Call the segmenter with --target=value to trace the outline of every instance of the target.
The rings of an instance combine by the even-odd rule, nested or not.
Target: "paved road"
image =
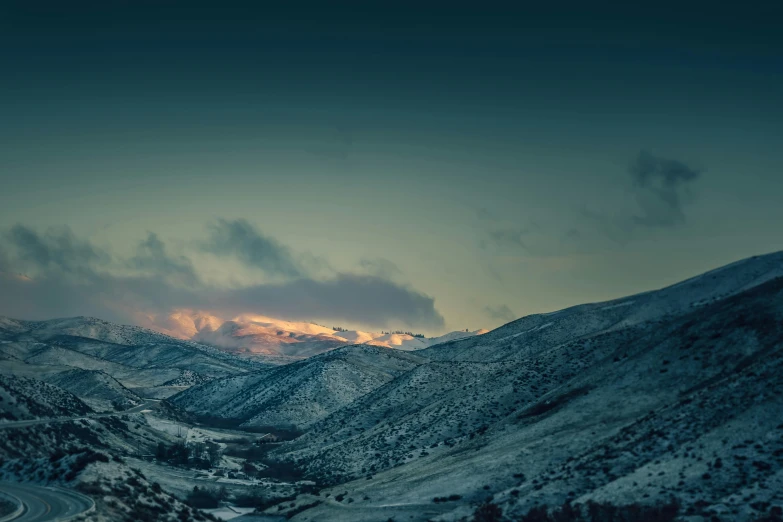
[[[161,401],[152,399],[146,399],[143,404],[127,410],[114,412],[93,414],[75,417],[71,417],[44,419],[4,422],[0,423],[0,429],[26,427],[36,425],[70,421],[93,418],[97,418],[137,413],[147,409],[152,409]]]
[[[92,508],[94,504],[90,498],[70,490],[19,483],[0,482],[0,490],[14,497],[23,504],[24,509],[18,517],[11,519],[15,522],[36,522],[64,520],[84,512]]]
[[[340,503],[332,497],[318,497],[307,494],[302,494],[297,497],[298,503],[319,503],[312,510],[304,512],[310,520],[318,520],[322,517],[332,519],[337,519],[349,521],[360,521],[384,518],[389,514],[394,519],[406,519],[406,514],[423,515],[428,516],[428,520],[432,517],[454,510],[457,504],[451,503],[436,504],[432,503],[401,503],[393,504],[351,503],[346,499]]]

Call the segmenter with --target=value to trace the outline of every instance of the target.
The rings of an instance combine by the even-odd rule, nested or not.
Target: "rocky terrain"
[[[733,520],[757,518],[783,501],[783,419],[775,413],[783,410],[783,383],[780,378],[783,361],[783,253],[748,259],[655,292],[523,318],[479,337],[442,344],[417,352],[413,366],[304,427],[304,434],[274,450],[275,458],[297,465],[327,488],[318,496],[303,496],[289,507],[297,520],[365,520],[378,514],[423,520],[461,520],[489,500],[508,517],[522,516],[536,506],[594,502],[663,504],[676,498],[682,515]],[[278,381],[260,375],[251,387],[263,396],[278,396]],[[245,404],[241,419],[267,415],[263,402]],[[189,410],[197,404],[198,386],[173,400]],[[304,381],[310,369],[291,365],[284,382]],[[298,399],[288,409],[285,394],[274,404],[277,411],[296,411]],[[332,373],[329,382],[349,382],[350,371]],[[366,346],[353,346],[353,353],[370,349]]]
[[[43,418],[51,418],[63,416],[84,415],[93,411],[90,407],[74,395],[61,388],[33,379],[8,375],[0,375],[0,421],[33,420]]]
[[[242,426],[262,426],[303,429],[357,400],[426,361],[412,353],[366,345],[344,347],[298,362],[255,373],[215,380],[172,397],[170,402],[187,411],[201,415],[211,415],[242,421]]]
[[[778,521],[783,495],[783,252],[751,258],[656,291],[607,302],[576,306],[559,312],[527,316],[483,335],[451,340],[413,352],[366,344],[347,345],[286,365],[264,365],[212,348],[151,332],[85,318],[39,325],[4,319],[0,331],[0,405],[5,421],[86,416],[83,420],[0,430],[0,478],[75,483],[100,497],[105,512],[205,517],[182,503],[195,482],[224,480],[240,489],[227,497],[238,500],[252,484],[255,505],[267,514],[301,520],[562,521],[614,516],[605,520]],[[249,470],[255,475],[307,481],[306,486],[221,478],[212,471],[198,479],[169,471],[165,464],[139,461],[135,472],[119,461],[160,446],[175,448],[186,418],[230,425],[258,433],[226,435],[189,427],[184,442],[196,458],[206,442],[233,454],[216,460],[225,470]],[[165,395],[180,390],[158,406],[163,413],[123,415],[122,411],[157,392]],[[287,434],[281,442],[276,435],[258,445],[251,441],[265,432]],[[154,474],[178,499],[155,486]]]
[[[386,456],[387,471],[343,486],[356,499],[418,503],[430,498],[455,496],[478,504],[489,496],[508,514],[522,515],[538,504],[559,505],[568,499],[581,504],[590,500],[622,504],[635,502],[662,503],[674,497],[683,505],[684,513],[725,516],[725,520],[745,520],[783,502],[783,425],[777,412],[783,411],[783,329],[783,280],[778,279],[676,319],[609,335],[596,341],[562,347],[571,357],[588,355],[593,361],[568,378],[559,378],[536,397],[513,406],[499,402],[484,411],[485,424],[460,437],[429,443],[421,433],[439,438],[416,414],[412,423],[372,429],[369,418],[353,442],[338,439],[314,455],[302,449],[303,462],[329,472],[372,474]],[[472,507],[456,507],[453,513],[439,516],[443,521],[468,515]],[[360,425],[358,407],[343,434]]]
[[[212,379],[258,370],[268,366],[256,361],[246,360],[214,348],[188,341],[184,341],[142,328],[114,324],[92,318],[75,318],[36,322],[0,318],[0,375],[25,376],[45,381],[70,391],[97,409],[105,410],[124,409],[139,404],[144,397],[163,398],[183,390],[194,384],[206,382]]]

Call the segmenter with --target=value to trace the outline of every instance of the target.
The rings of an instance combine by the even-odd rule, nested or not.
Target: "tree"
[[[499,506],[490,502],[488,502],[478,507],[474,513],[474,522],[500,522],[502,519],[502,511]]]
[[[222,454],[221,448],[218,444],[212,443],[207,443],[207,452],[210,463],[213,466],[217,466],[220,462]]]
[[[195,442],[192,446],[192,457],[195,459],[199,459],[203,458],[204,450],[204,444],[200,442]]]
[[[162,462],[166,460],[167,454],[167,450],[165,445],[163,442],[159,442],[157,446],[156,454],[156,458],[157,460]]]
[[[188,458],[188,450],[186,446],[181,442],[177,442],[169,448],[168,453],[169,458],[173,459],[175,463],[180,464],[187,464]]]
[[[193,507],[201,509],[219,508],[219,501],[226,496],[227,493],[223,487],[219,490],[205,487],[201,488],[194,486],[193,491],[189,493],[186,499],[187,504]]]

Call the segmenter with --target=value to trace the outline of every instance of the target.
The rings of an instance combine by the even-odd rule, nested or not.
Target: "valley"
[[[580,305],[557,312],[524,317],[487,333],[449,340],[413,351],[368,344],[345,345],[285,364],[147,330],[85,318],[39,322],[0,320],[0,480],[72,488],[97,501],[95,520],[112,520],[122,512],[157,519],[168,513],[181,519],[277,520],[313,521],[422,520],[442,521],[479,520],[482,512],[496,513],[496,520],[522,520],[538,511],[584,506],[594,509],[675,509],[681,520],[772,520],[783,499],[783,263],[783,252],[743,260],[663,289],[603,303]]]
[[[0,0],[0,522],[783,522],[783,132],[783,2],[680,4],[575,2],[350,3]]]

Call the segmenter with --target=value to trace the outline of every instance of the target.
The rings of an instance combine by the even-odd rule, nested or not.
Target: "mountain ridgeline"
[[[271,431],[288,439],[241,452],[252,469],[315,481],[289,486],[300,493],[266,509],[268,514],[304,521],[430,520],[434,521],[571,520],[584,507],[594,518],[612,512],[613,520],[644,520],[640,512],[656,514],[651,520],[778,520],[783,494],[783,251],[740,261],[665,288],[607,302],[579,305],[557,312],[527,316],[489,332],[459,332],[436,339],[407,338],[396,350],[394,338],[303,323],[285,323],[254,316],[223,323],[207,317],[179,317],[180,324],[198,323],[200,342],[84,317],[35,322],[0,318],[0,427],[63,417],[117,428],[117,442],[129,446],[131,431],[146,441],[175,439],[159,430],[188,418],[250,432]],[[258,353],[244,353],[243,343],[252,341],[260,352],[288,338],[299,344],[294,358],[274,347],[270,354],[289,357],[269,365]],[[175,421],[139,414],[151,400]],[[327,342],[312,357],[301,358],[313,336]],[[132,411],[125,428],[102,412]],[[9,438],[7,454],[19,458],[25,452],[13,445],[24,438]],[[57,430],[41,423],[35,432],[57,441]],[[204,344],[215,331],[217,347]],[[556,519],[546,511],[563,506]]]
[[[79,317],[46,321],[22,321],[0,317],[0,374],[15,378],[26,377],[41,380],[72,393],[99,411],[123,410],[141,404],[144,398],[161,398],[169,396],[197,383],[265,368],[264,364],[232,355],[215,348],[177,339],[138,327],[118,325],[94,318]]]
[[[507,516],[522,516],[536,506],[591,502],[663,504],[676,500],[682,514],[725,517],[718,520],[744,520],[762,516],[769,507],[783,502],[783,302],[783,252],[741,261],[663,289],[609,302],[577,306],[559,312],[525,317],[480,336],[435,345],[404,359],[370,346],[349,346],[270,372],[212,381],[171,398],[173,403],[194,413],[209,409],[248,425],[292,424],[305,433],[273,449],[272,458],[300,468],[307,476],[328,487],[319,496],[303,495],[288,507],[295,520],[368,520],[379,513],[421,520],[460,520],[488,500]],[[340,502],[322,500],[326,494],[351,499],[349,510]]]

